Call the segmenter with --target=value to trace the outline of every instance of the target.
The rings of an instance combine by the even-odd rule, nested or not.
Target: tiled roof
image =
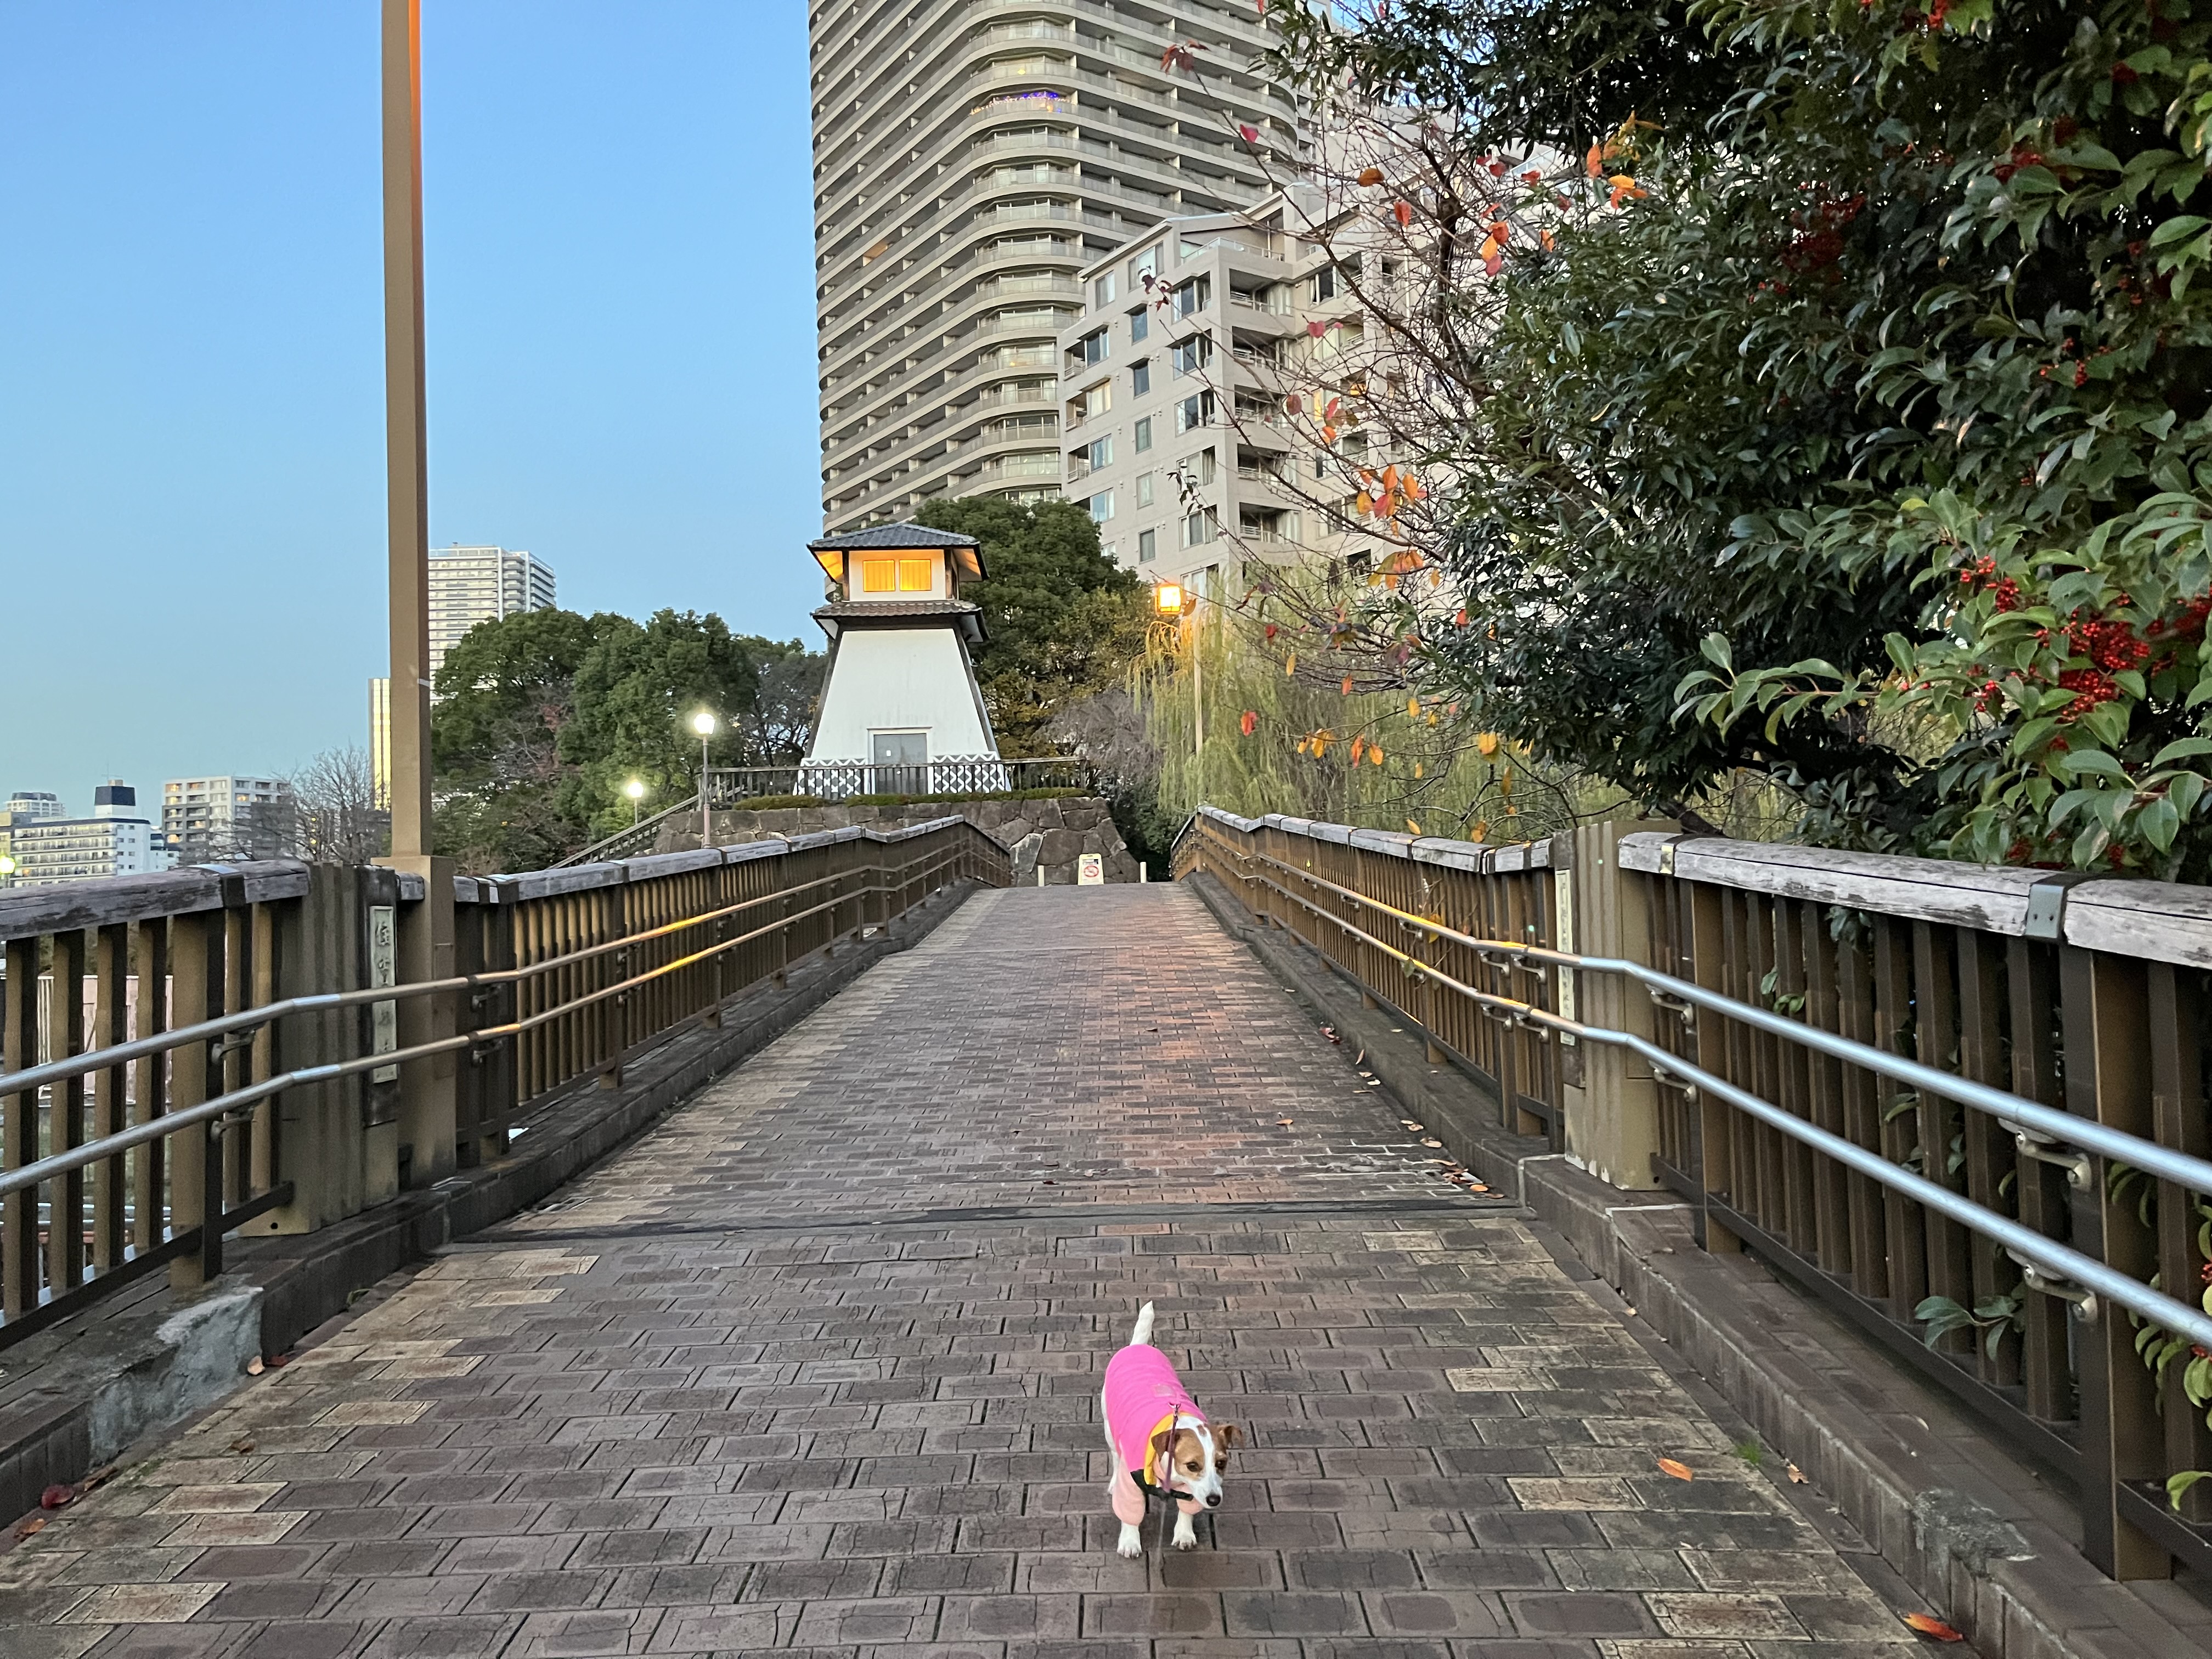
[[[980,614],[980,606],[963,600],[932,598],[917,599],[841,601],[828,603],[811,613],[817,619],[862,619],[878,617],[964,617]]]
[[[836,551],[880,549],[892,550],[928,548],[978,547],[975,538],[909,523],[874,526],[808,543],[809,551]]]

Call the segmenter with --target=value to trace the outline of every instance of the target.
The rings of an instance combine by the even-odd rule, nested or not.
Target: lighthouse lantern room
[[[929,794],[1002,790],[1009,787],[977,684],[971,652],[984,638],[979,606],[960,597],[960,588],[985,576],[979,544],[972,538],[911,524],[895,524],[825,538],[808,545],[826,575],[827,601],[812,613],[830,640],[830,664],[814,735],[800,775],[801,792],[834,799],[856,794]]]

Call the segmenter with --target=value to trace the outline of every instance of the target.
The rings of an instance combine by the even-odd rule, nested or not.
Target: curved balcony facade
[[[1050,376],[1058,331],[1097,297],[1077,286],[1074,273],[1160,216],[1223,211],[1262,199],[1271,173],[1296,164],[1301,142],[1297,106],[1254,70],[1267,37],[1257,14],[1222,7],[1064,0],[854,0],[817,6],[811,20],[824,530],[833,534],[907,516],[931,496],[977,493],[1057,495],[1060,465]],[[1169,46],[1202,43],[1198,76],[1162,67]]]

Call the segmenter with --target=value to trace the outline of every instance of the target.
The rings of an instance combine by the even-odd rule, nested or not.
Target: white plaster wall
[[[927,730],[929,757],[996,755],[995,742],[982,723],[970,667],[960,641],[952,629],[940,626],[916,629],[848,629],[840,639],[808,760],[870,760],[872,730]]]

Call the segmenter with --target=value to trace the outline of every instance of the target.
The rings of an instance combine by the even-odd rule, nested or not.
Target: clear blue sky
[[[5,0],[0,6],[0,790],[53,789],[79,812],[109,775],[155,791],[168,775],[288,769],[322,749],[366,740],[366,680],[385,671],[385,550],[375,0]],[[741,630],[819,640],[805,613],[820,594],[802,543],[819,531],[805,13],[796,0],[425,0],[425,100],[431,538],[527,548],[550,563],[570,609],[713,609]]]

